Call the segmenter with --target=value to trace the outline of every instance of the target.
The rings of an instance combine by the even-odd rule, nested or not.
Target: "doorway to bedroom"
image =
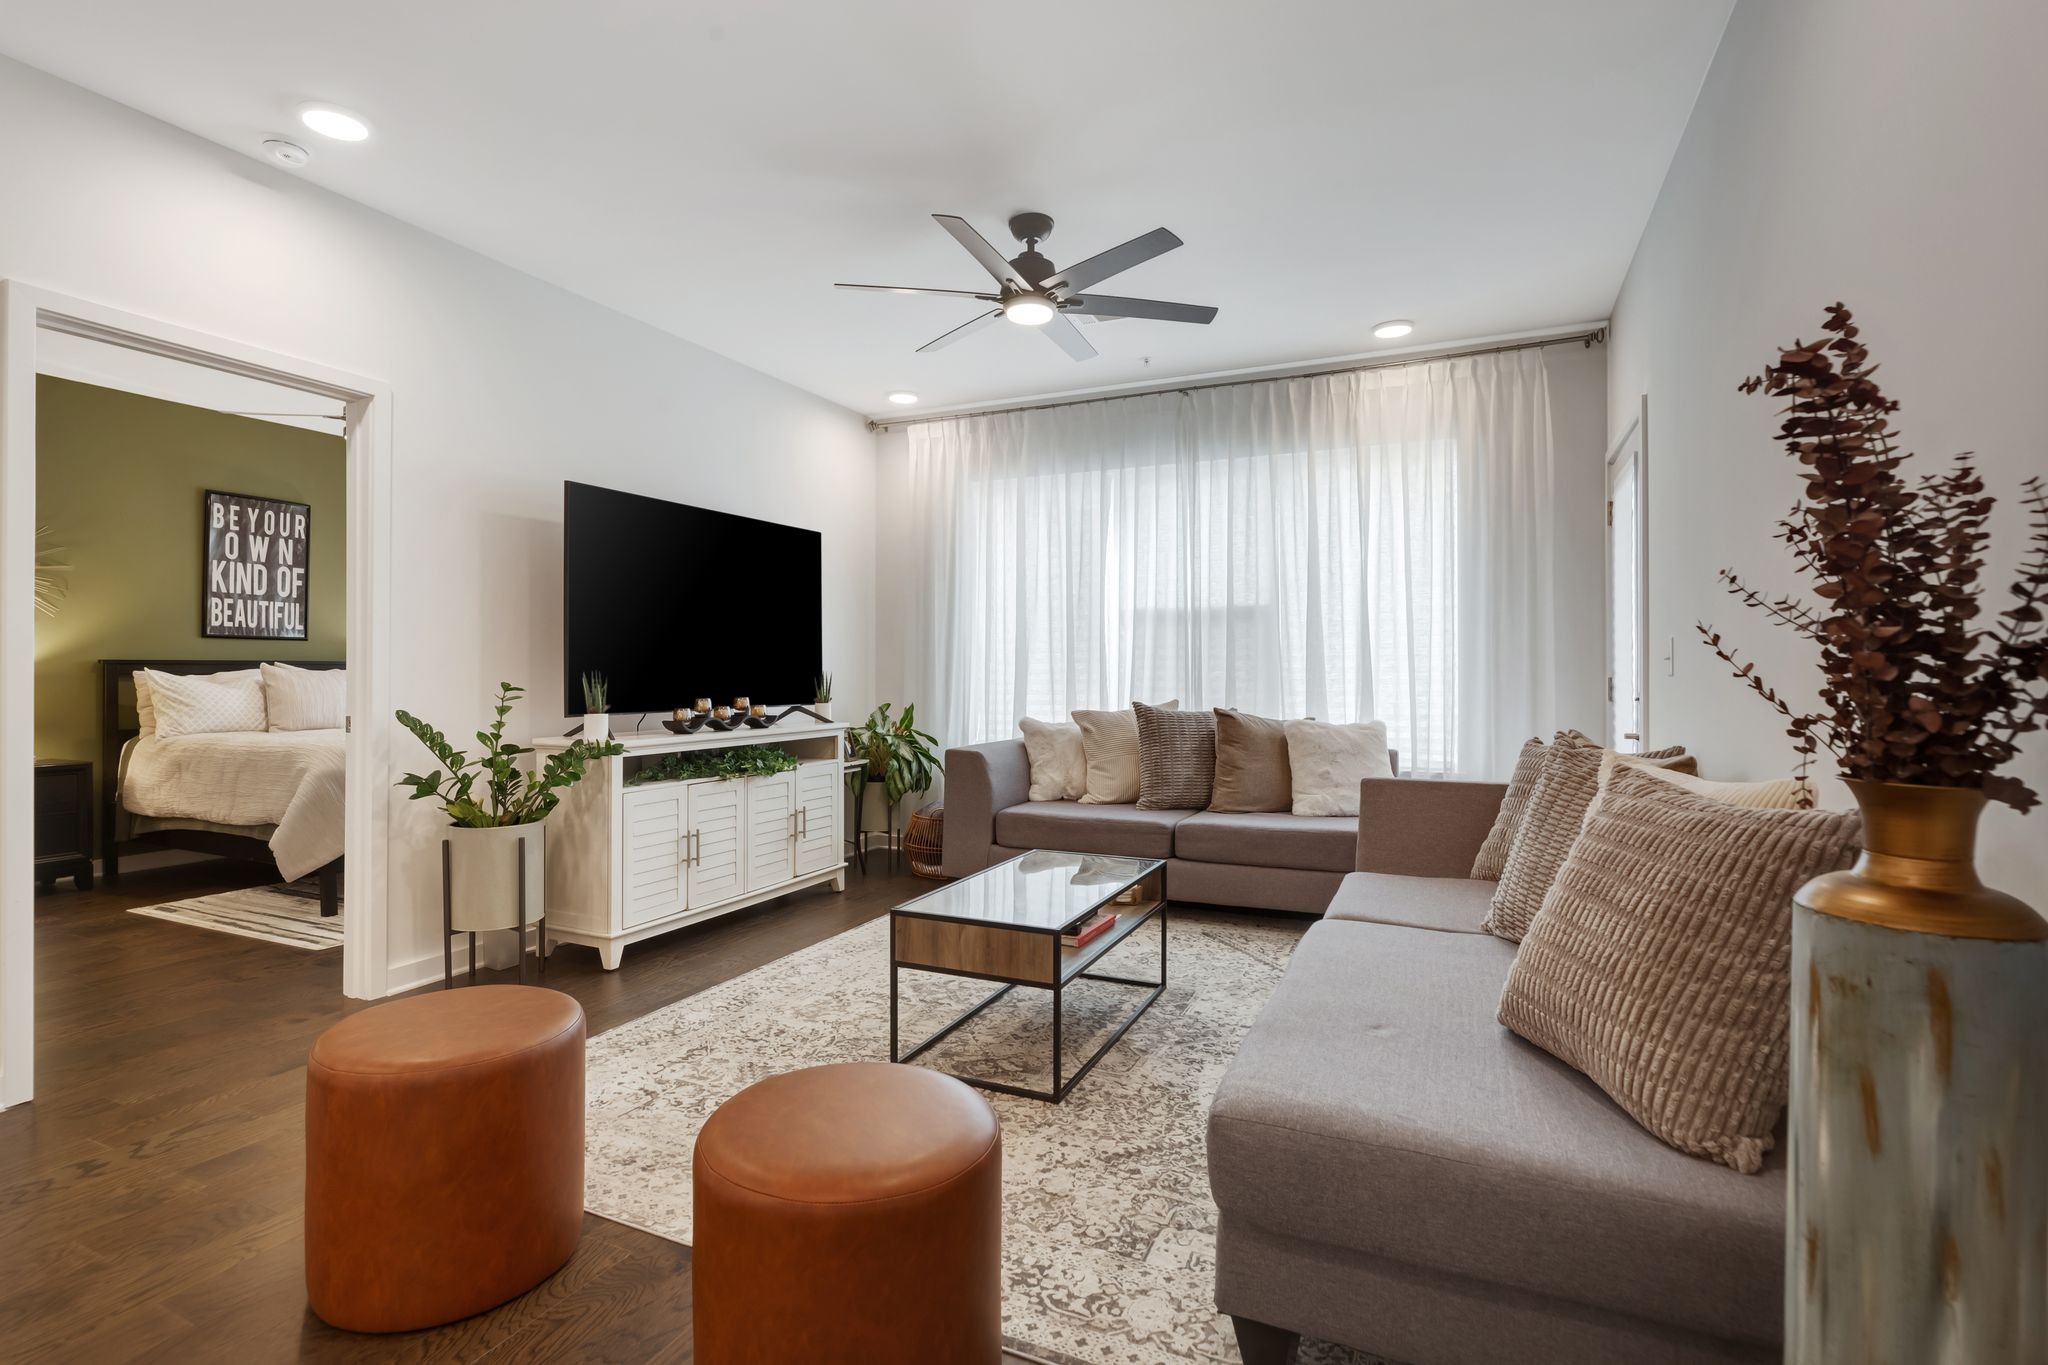
[[[0,283],[0,810],[0,1108],[32,1098],[39,1056],[51,1090],[89,1058],[109,979],[146,991],[168,978],[247,982],[277,970],[361,999],[386,993],[387,739],[362,717],[388,713],[388,389],[368,380],[17,283]]]
[[[38,918],[46,931],[92,916],[145,951],[169,924],[308,952],[340,950],[344,940],[347,454],[342,401],[87,338],[54,333],[38,348],[36,386],[37,596],[34,699]]]

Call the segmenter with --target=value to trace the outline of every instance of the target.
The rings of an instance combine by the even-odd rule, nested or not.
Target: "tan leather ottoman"
[[[996,1365],[1001,1351],[1001,1156],[999,1123],[987,1102],[965,1083],[919,1068],[880,1062],[810,1068],[769,1078],[741,1092],[715,1112],[700,1131],[694,1157],[693,1309],[697,1365],[873,1365],[887,1360],[924,1365]]]
[[[580,1004],[564,993],[520,986],[483,986],[377,1004],[324,1031],[312,1048],[307,1070],[305,1231],[307,1292],[315,1313],[334,1326],[361,1332],[396,1332],[446,1323],[491,1308],[537,1285],[570,1259],[580,1235],[583,1193],[585,1024]]]

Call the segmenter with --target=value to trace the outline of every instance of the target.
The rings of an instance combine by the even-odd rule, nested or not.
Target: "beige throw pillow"
[[[1529,799],[1544,762],[1548,747],[1540,738],[1532,737],[1522,747],[1501,805],[1469,875],[1471,879],[1499,880],[1505,864],[1508,852],[1526,811]]]
[[[1754,782],[1715,781],[1653,764],[1634,765],[1635,756],[1608,751],[1603,759],[1599,779],[1599,794],[1589,812],[1596,810],[1610,786],[1612,775],[1620,766],[1635,765],[1646,773],[1681,789],[1735,806],[1754,809],[1809,809],[1814,805],[1812,784],[1804,779],[1793,777]]]
[[[1539,910],[1580,829],[1598,790],[1598,777],[1605,750],[1573,732],[1561,732],[1551,744],[1495,890],[1484,929],[1511,942],[1520,942]],[[1680,746],[1631,757],[1637,762],[1692,768],[1696,763]]]
[[[1200,810],[1207,806],[1211,798],[1215,766],[1215,719],[1209,711],[1184,712],[1134,703],[1133,710],[1137,724],[1140,774],[1139,808],[1150,810]]]
[[[1291,813],[1304,816],[1358,816],[1361,783],[1366,777],[1393,778],[1385,723],[1378,721],[1346,725],[1309,720],[1284,721],[1292,791]]]
[[[1651,1133],[1678,1149],[1750,1174],[1760,1170],[1787,1093],[1791,896],[1806,879],[1848,865],[1861,832],[1855,813],[1738,807],[1685,791],[1630,763],[1614,773],[1608,794],[1576,840],[1511,969],[1499,1006],[1499,1022],[1587,1075]]]
[[[1085,791],[1079,799],[1084,804],[1134,804],[1139,798],[1141,779],[1135,711],[1128,709],[1117,711],[1076,710],[1071,716],[1081,730],[1086,762]],[[1158,704],[1158,710],[1173,710],[1178,708],[1177,699]]]
[[[184,675],[148,670],[148,678],[154,714],[154,734],[165,740],[193,734],[265,731],[267,719],[261,673],[257,668],[216,673]]]
[[[1029,770],[1028,798],[1033,802],[1079,800],[1086,791],[1087,764],[1080,726],[1072,722],[1049,722],[1027,717],[1018,722],[1026,745]]]
[[[1220,708],[1213,710],[1216,733],[1216,757],[1213,787],[1208,809],[1218,812],[1286,812],[1292,810],[1292,780],[1284,722]]]

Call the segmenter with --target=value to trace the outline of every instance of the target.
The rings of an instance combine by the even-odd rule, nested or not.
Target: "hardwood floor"
[[[304,1056],[321,1029],[365,1004],[341,998],[339,950],[311,953],[124,913],[129,908],[267,880],[232,864],[201,864],[127,875],[118,890],[57,891],[37,899],[37,1101],[0,1114],[0,1358],[10,1361],[686,1361],[691,1359],[688,1248],[588,1215],[576,1258],[547,1284],[497,1310],[432,1332],[369,1338],[330,1330],[306,1309],[302,1272]],[[591,949],[563,946],[549,960],[547,984],[581,1000],[593,1034],[871,919],[931,884],[884,872],[877,856],[867,877],[852,871],[847,893],[811,890],[628,949],[623,970],[605,974]]]

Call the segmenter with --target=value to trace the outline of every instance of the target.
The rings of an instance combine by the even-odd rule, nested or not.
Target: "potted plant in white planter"
[[[608,693],[608,679],[601,672],[585,672],[582,676],[581,685],[585,709],[581,737],[601,743],[609,738]]]
[[[395,716],[443,765],[424,775],[409,773],[397,785],[411,789],[411,800],[438,799],[449,820],[450,929],[470,933],[515,929],[519,922],[519,884],[523,861],[527,924],[545,917],[545,818],[558,804],[562,793],[580,781],[592,760],[624,753],[623,745],[604,739],[581,738],[548,758],[536,773],[523,770],[518,761],[533,750],[504,739],[507,718],[524,689],[501,681],[491,727],[476,732],[477,753],[456,749],[443,733],[402,709]]]
[[[833,678],[831,672],[824,672],[817,678],[814,693],[813,709],[819,717],[828,721],[831,717],[831,704],[833,697]]]

